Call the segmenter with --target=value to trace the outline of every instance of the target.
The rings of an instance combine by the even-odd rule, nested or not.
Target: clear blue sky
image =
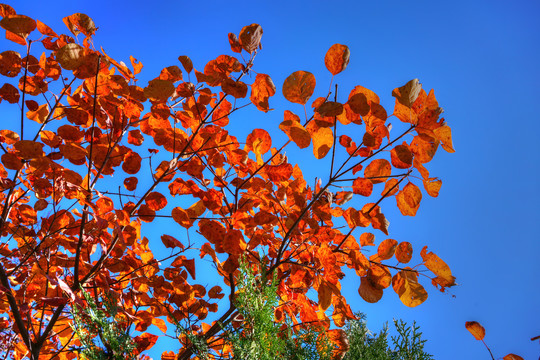
[[[540,354],[540,344],[529,341],[532,336],[540,335],[540,237],[536,229],[540,223],[539,156],[540,115],[538,111],[540,75],[540,27],[538,23],[540,3],[536,1],[361,1],[206,1],[56,1],[27,0],[9,2],[19,13],[40,19],[58,32],[67,32],[61,18],[76,12],[89,14],[99,28],[93,41],[115,59],[128,62],[131,54],[144,63],[142,81],[155,77],[163,67],[176,64],[178,55],[190,55],[197,69],[203,70],[205,63],[221,54],[230,54],[226,33],[237,32],[245,25],[258,22],[264,28],[263,48],[256,60],[255,70],[270,74],[279,89],[286,76],[297,70],[311,71],[317,78],[319,95],[327,91],[328,77],[323,60],[325,52],[334,43],[347,44],[352,52],[349,67],[336,79],[346,94],[356,84],[375,90],[388,110],[394,108],[390,90],[418,77],[426,89],[434,88],[445,117],[453,132],[455,155],[440,151],[428,168],[444,181],[438,199],[425,198],[416,217],[404,219],[389,206],[391,238],[413,243],[418,251],[424,243],[450,265],[459,285],[444,295],[427,285],[429,300],[417,308],[409,309],[389,290],[378,304],[366,304],[357,293],[358,279],[351,279],[350,293],[345,293],[354,310],[360,310],[368,314],[368,326],[376,330],[386,321],[396,318],[418,321],[428,341],[426,349],[438,359],[489,359],[489,353],[465,330],[464,321],[477,320],[486,328],[486,341],[497,359],[511,352],[535,360]],[[285,107],[299,111],[284,101],[279,90],[271,104],[277,110],[267,116],[252,112],[231,119],[235,123],[230,131],[242,139],[254,127],[276,130]],[[290,162],[301,161],[301,157],[290,156]],[[9,45],[1,40],[1,50]]]

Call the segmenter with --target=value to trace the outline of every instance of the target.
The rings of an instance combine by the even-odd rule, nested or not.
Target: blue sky
[[[367,313],[369,327],[376,330],[393,318],[417,321],[428,341],[426,349],[438,359],[489,359],[489,353],[465,330],[464,321],[477,320],[486,328],[486,341],[497,359],[513,352],[527,359],[536,359],[540,353],[540,345],[529,338],[540,334],[540,288],[539,273],[540,237],[537,232],[540,214],[538,140],[540,132],[538,105],[540,74],[540,27],[537,21],[540,3],[533,1],[371,1],[208,1],[203,3],[176,1],[48,1],[27,0],[10,2],[17,12],[43,21],[58,32],[67,32],[61,18],[77,12],[89,14],[99,28],[93,41],[114,58],[128,63],[131,54],[144,64],[141,82],[155,77],[163,67],[176,64],[178,55],[189,55],[197,69],[202,70],[206,62],[222,54],[231,54],[227,39],[228,32],[238,33],[245,24],[258,23],[263,27],[263,49],[256,59],[254,70],[270,74],[279,90],[286,76],[297,70],[310,71],[317,77],[319,97],[327,91],[329,76],[323,61],[326,52],[333,43],[347,44],[351,52],[351,60],[347,69],[336,78],[344,97],[357,84],[376,91],[386,109],[393,109],[392,89],[418,77],[426,90],[433,88],[452,132],[456,154],[448,154],[441,150],[427,168],[443,180],[443,187],[437,200],[425,197],[416,218],[403,218],[389,203],[387,216],[391,222],[391,238],[412,242],[418,252],[425,243],[450,265],[459,285],[444,295],[426,285],[430,296],[427,302],[413,309],[406,308],[390,290],[378,304],[367,304],[357,295],[358,279],[350,279],[350,293],[345,293],[354,310]],[[255,127],[276,131],[284,110],[301,111],[296,105],[287,103],[279,91],[270,104],[277,110],[266,115],[250,110],[232,118],[231,132],[241,140]],[[307,176],[316,176],[317,164],[314,160],[306,168]],[[289,161],[303,161],[300,155],[292,151]],[[0,48],[16,47],[1,40]]]

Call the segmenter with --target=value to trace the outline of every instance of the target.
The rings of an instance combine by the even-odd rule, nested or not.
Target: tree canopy
[[[355,316],[340,287],[348,268],[360,278],[359,295],[367,302],[378,302],[390,286],[406,306],[418,306],[428,298],[425,282],[442,291],[456,284],[448,265],[425,246],[414,259],[411,243],[388,238],[390,228],[381,206],[394,200],[403,216],[415,216],[425,194],[436,198],[443,182],[425,168],[440,148],[454,153],[450,128],[444,120],[433,90],[425,91],[417,78],[391,91],[396,101],[390,112],[383,107],[377,94],[361,85],[343,91],[333,80],[346,69],[351,55],[347,45],[333,44],[323,60],[332,77],[328,91],[315,95],[316,75],[306,71],[294,71],[278,90],[271,77],[255,68],[255,56],[261,51],[262,27],[254,23],[228,35],[231,53],[217,56],[198,70],[187,55],[179,56],[177,65],[165,66],[158,76],[144,84],[136,81],[144,66],[131,55],[129,64],[111,58],[92,38],[98,28],[88,15],[77,13],[62,19],[71,34],[60,34],[42,22],[17,13],[10,5],[0,4],[1,25],[8,39],[24,47],[24,51],[6,50],[0,53],[0,72],[4,81],[0,89],[1,107],[14,108],[17,115],[4,122],[0,135],[0,232],[0,313],[8,316],[2,320],[1,347],[15,359],[73,359],[78,355],[69,349],[82,345],[70,310],[110,296],[120,307],[116,315],[126,329],[135,330],[134,349],[138,355],[154,345],[159,336],[147,330],[152,324],[165,334],[182,326],[177,352],[164,352],[162,360],[193,358],[195,337],[221,357],[232,351],[223,338],[223,329],[239,315],[234,300],[240,279],[240,259],[259,266],[262,283],[275,278],[279,302],[274,309],[275,321],[314,325],[335,330],[334,343],[340,349],[340,328]],[[254,106],[264,117],[276,92],[292,103],[271,131],[257,127],[244,139],[237,139],[226,127],[247,106]],[[304,179],[301,165],[290,163],[284,151],[292,146],[301,149],[324,169],[318,179]],[[209,262],[215,274],[202,276],[196,269]],[[289,138],[278,144],[269,133],[280,130]],[[371,245],[377,250],[368,258],[364,250]],[[362,132],[362,136],[349,136],[351,127]]]

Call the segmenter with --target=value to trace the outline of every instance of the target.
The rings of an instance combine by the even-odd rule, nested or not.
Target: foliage
[[[237,282],[238,286],[234,302],[237,312],[225,330],[226,340],[232,348],[231,358],[235,359],[258,360],[273,360],[277,359],[306,360],[316,359],[323,360],[331,358],[331,345],[323,329],[308,325],[294,329],[289,323],[279,324],[275,322],[275,310],[279,304],[277,293],[277,279],[276,275],[270,280],[266,279],[266,274],[252,271],[247,263],[241,261],[240,268],[240,275]],[[199,358],[202,352],[198,352]]]
[[[397,332],[397,336],[391,336],[393,346],[389,346],[388,339],[389,332],[387,325],[378,334],[374,335],[368,330],[364,314],[358,314],[359,319],[349,321],[345,330],[348,336],[350,348],[343,358],[345,360],[360,360],[364,359],[377,360],[428,360],[434,358],[423,350],[424,345],[427,340],[420,339],[422,334],[415,322],[410,327],[403,320],[394,320],[394,325]]]
[[[102,306],[98,306],[90,294],[83,289],[81,292],[86,300],[86,306],[79,305],[75,303],[72,307],[73,320],[74,322],[73,329],[81,343],[80,348],[71,350],[78,350],[82,356],[82,359],[93,360],[130,360],[135,359],[133,352],[135,346],[133,341],[127,330],[122,328],[122,324],[126,324],[125,319],[119,317],[117,304],[112,296],[107,296],[103,299]]]
[[[249,104],[264,113],[271,110],[269,100],[278,91],[269,75],[254,70],[254,61],[261,48],[262,28],[255,23],[228,37],[232,55],[220,55],[197,70],[188,56],[179,56],[179,65],[168,66],[146,84],[136,81],[144,66],[132,56],[127,63],[113,59],[91,39],[98,28],[87,14],[76,13],[62,19],[72,35],[60,34],[40,21],[17,13],[10,5],[0,4],[0,24],[9,40],[22,48],[0,52],[0,73],[5,81],[0,87],[0,99],[6,118],[0,131],[0,314],[7,316],[2,332],[2,348],[15,359],[74,358],[73,316],[67,309],[82,300],[80,288],[94,288],[98,299],[110,292],[122,306],[118,313],[141,335],[135,336],[135,356],[152,347],[159,337],[146,331],[151,324],[170,336],[170,324],[182,324],[178,353],[164,352],[161,359],[190,359],[193,355],[192,338],[226,358],[232,350],[224,342],[222,324],[230,324],[237,312],[235,299],[241,257],[251,264],[266,264],[259,272],[275,280],[279,303],[275,310],[276,321],[300,327],[308,323],[326,329],[342,326],[355,316],[340,290],[346,268],[353,269],[360,278],[359,294],[366,302],[377,302],[390,285],[406,306],[418,306],[429,297],[418,276],[442,291],[456,283],[448,265],[425,246],[415,258],[410,242],[391,239],[375,240],[375,236],[389,235],[389,223],[381,208],[392,198],[403,216],[415,216],[425,193],[436,198],[443,183],[426,169],[439,147],[453,153],[450,127],[445,123],[433,91],[426,92],[416,79],[391,91],[396,100],[390,116],[376,93],[360,85],[354,87],[344,99],[336,84],[334,91],[315,98],[316,76],[306,71],[296,71],[285,80],[280,93],[294,106],[284,110],[282,123],[269,130],[256,128],[243,140],[229,133],[228,126],[234,115]],[[305,178],[300,166],[291,164],[283,152],[289,147],[310,148],[326,175],[313,181]],[[336,44],[329,49],[323,61],[332,75],[329,88],[349,63],[351,53],[346,45]],[[196,267],[210,262],[216,273],[197,278]],[[371,256],[364,255],[369,246],[378,246]],[[336,347],[340,344],[338,336],[329,339]],[[251,84],[244,82],[256,73]]]

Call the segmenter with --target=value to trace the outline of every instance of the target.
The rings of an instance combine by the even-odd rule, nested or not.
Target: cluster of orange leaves
[[[63,19],[72,35],[59,34],[40,21],[16,13],[12,6],[0,4],[0,12],[7,39],[26,47],[26,54],[10,50],[0,52],[0,74],[9,79],[0,88],[0,102],[20,105],[20,116],[10,129],[0,130],[0,231],[0,313],[8,315],[1,325],[11,336],[2,338],[2,345],[15,359],[76,358],[70,347],[80,344],[71,328],[70,304],[85,302],[80,295],[81,286],[97,298],[108,293],[115,294],[123,321],[142,333],[135,338],[138,353],[152,347],[158,337],[145,331],[151,325],[170,333],[170,324],[185,324],[185,329],[205,340],[216,357],[227,355],[231,351],[223,339],[221,326],[237,316],[232,295],[227,302],[222,285],[234,294],[240,259],[267,265],[266,274],[277,274],[280,305],[274,310],[278,322],[288,319],[297,325],[340,326],[355,316],[340,290],[345,268],[353,269],[360,278],[359,294],[366,302],[377,302],[390,285],[406,306],[418,306],[429,296],[419,281],[421,275],[442,291],[456,283],[449,268],[437,255],[423,247],[419,264],[408,266],[414,252],[410,242],[385,239],[368,259],[364,248],[375,245],[375,234],[358,229],[371,227],[388,235],[388,222],[381,209],[382,200],[394,198],[402,215],[415,216],[424,193],[437,198],[442,182],[425,168],[440,146],[453,153],[450,127],[440,117],[442,111],[432,90],[427,94],[416,79],[394,90],[395,108],[389,116],[376,93],[360,85],[351,90],[346,103],[320,96],[311,102],[311,116],[304,119],[287,109],[279,126],[289,140],[276,148],[268,131],[256,128],[241,142],[226,130],[231,115],[249,102],[262,112],[270,111],[269,99],[277,90],[270,76],[258,72],[250,85],[242,81],[253,73],[254,59],[261,47],[262,28],[256,24],[244,27],[239,35],[228,34],[232,52],[248,54],[243,62],[233,55],[221,55],[206,64],[202,72],[196,70],[188,56],[179,56],[180,65],[168,66],[144,87],[136,82],[143,65],[131,56],[131,67],[94,48],[92,37],[97,28],[86,14],[74,14]],[[329,180],[309,186],[299,166],[290,164],[282,150],[293,143],[301,149],[311,146],[316,160],[332,155]],[[198,240],[180,240],[170,234],[157,234],[171,254],[161,259],[156,258],[148,237],[156,238],[155,232],[144,237],[142,224],[172,218],[180,227],[162,227],[175,234],[182,228],[200,233]],[[299,70],[286,78],[281,91],[287,100],[305,107],[315,91],[315,75]],[[336,43],[328,50],[324,61],[333,78],[347,67],[350,55],[348,47]],[[204,258],[211,261],[222,281],[210,289],[196,282],[196,262]],[[165,352],[162,359],[188,359],[194,354],[186,335],[181,335],[179,353]],[[331,331],[337,354],[346,350],[342,331],[335,329]],[[399,136],[391,138],[390,115],[407,125]],[[336,135],[344,127],[363,130],[363,136]],[[351,198],[355,204],[363,197],[376,199],[359,206],[344,207]],[[113,175],[126,188],[112,191]],[[219,321],[204,322],[209,313],[218,313]],[[39,58],[30,54],[38,45],[44,48]],[[311,288],[317,295],[307,296]]]

